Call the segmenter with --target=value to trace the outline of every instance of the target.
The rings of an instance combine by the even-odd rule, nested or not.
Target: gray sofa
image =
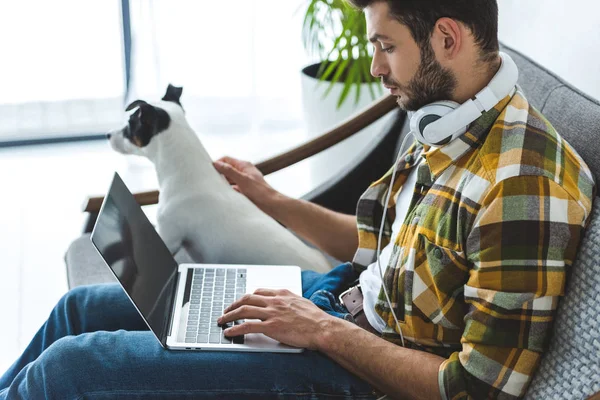
[[[600,391],[600,202],[595,200],[592,222],[583,239],[577,260],[570,272],[565,298],[561,301],[553,335],[548,352],[544,357],[527,395],[527,399],[584,399]],[[577,90],[523,55],[505,46],[504,51],[511,54],[520,69],[520,83],[530,102],[544,114],[564,138],[576,149],[589,165],[597,181],[600,176],[600,103]],[[304,198],[332,209],[348,213],[354,213],[357,200],[363,190],[389,168],[399,143],[408,129],[405,113],[395,110],[396,117],[364,153],[356,156],[343,173],[310,193]],[[72,243],[66,254],[67,274],[70,287],[86,284],[109,282],[114,280],[89,242],[89,231],[93,225],[95,215],[91,215],[83,235]],[[177,261],[189,260],[188,255],[182,252],[176,255]]]

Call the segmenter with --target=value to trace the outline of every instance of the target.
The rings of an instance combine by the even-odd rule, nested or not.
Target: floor
[[[152,165],[146,160],[133,156],[127,157],[114,153],[105,141],[73,143],[0,149],[0,171],[2,190],[0,198],[0,319],[2,323],[0,330],[0,372],[5,371],[31,339],[56,302],[67,290],[66,276],[63,255],[70,243],[80,234],[85,218],[81,208],[86,196],[103,194],[109,185],[114,170],[118,171],[132,191],[148,190],[156,188],[156,180]],[[207,135],[201,138],[208,152],[215,159],[225,154],[257,162],[308,140],[302,129],[290,129],[282,133],[263,133]],[[271,175],[267,179],[276,189],[290,196],[299,197],[334,175],[344,166],[344,162],[323,154]],[[370,140],[376,129],[362,131],[356,138],[364,142]],[[331,162],[334,167],[322,168],[324,162]]]

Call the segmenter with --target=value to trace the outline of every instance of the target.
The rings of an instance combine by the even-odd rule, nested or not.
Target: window
[[[304,1],[260,0],[203,1],[187,0],[131,0],[131,10],[133,54],[131,91],[128,102],[140,98],[156,98],[162,96],[169,83],[184,87],[182,102],[191,125],[205,137],[210,135],[221,136],[233,133],[256,133],[267,134],[271,131],[283,134],[303,129],[300,71],[308,60],[302,47],[301,34]]]
[[[131,92],[125,100],[124,44],[120,0],[55,0],[49,1],[21,0],[0,3],[0,34],[3,38],[1,50],[4,59],[0,72],[0,144],[61,138],[79,138],[103,134],[123,122],[125,102],[138,98],[159,98],[169,82],[184,87],[184,103],[192,126],[203,133],[286,131],[298,133],[302,128],[302,111],[300,87],[300,70],[308,62],[301,43],[302,1],[260,0],[203,1],[187,0],[130,0],[132,40]]]
[[[121,2],[117,0],[55,0],[42,2],[34,0],[20,0],[0,3],[0,35],[3,39],[0,48],[3,60],[0,69],[0,143],[45,139],[68,136],[75,137],[106,132],[122,119],[124,84],[121,18]]]

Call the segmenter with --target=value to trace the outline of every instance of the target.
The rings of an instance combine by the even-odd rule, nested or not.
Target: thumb
[[[219,161],[213,163],[215,168],[218,172],[222,174],[229,180],[236,182],[238,182],[246,177],[244,174],[233,167],[229,164]]]

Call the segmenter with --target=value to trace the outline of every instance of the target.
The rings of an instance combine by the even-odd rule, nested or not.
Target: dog
[[[272,265],[295,265],[305,269],[323,272],[331,270],[332,266],[323,254],[307,245],[276,221],[261,210],[242,194],[235,191],[223,176],[217,172],[210,157],[197,135],[186,120],[185,112],[180,102],[182,88],[169,85],[163,98],[159,101],[150,103],[143,100],[136,100],[127,107],[126,111],[136,110],[129,116],[127,125],[108,134],[111,147],[118,152],[146,157],[155,165],[160,191],[157,216],[157,230],[173,256],[183,247],[196,263]]]

